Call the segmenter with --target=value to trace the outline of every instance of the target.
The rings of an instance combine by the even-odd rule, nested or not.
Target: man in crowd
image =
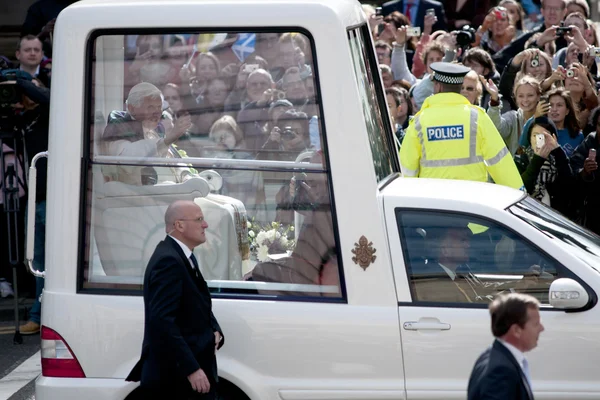
[[[437,22],[433,25],[433,31],[442,30],[447,30],[445,13],[443,4],[441,2],[433,0],[392,0],[383,4],[382,9],[382,14],[385,16],[395,11],[397,11],[405,15],[411,21],[413,26],[419,26],[422,32],[425,29],[424,22],[427,10],[433,9],[437,18]]]
[[[174,124],[165,116],[162,110],[163,98],[161,91],[152,84],[144,82],[132,87],[126,102],[128,111],[113,111],[109,116],[107,125],[102,137],[103,154],[117,156],[156,157],[177,156],[177,150],[173,148],[172,144],[185,134],[191,125],[191,120],[189,115],[182,116],[176,120]],[[142,168],[138,167],[118,166],[110,178],[129,184],[140,185],[157,183],[158,178],[155,169],[151,167]]]
[[[168,237],[158,244],[148,264],[144,278],[145,327],[141,358],[127,378],[128,381],[140,381],[141,385],[137,392],[140,399],[186,399],[190,398],[205,399],[217,399],[217,387],[218,381],[216,353],[224,344],[223,333],[213,313],[210,293],[193,252],[194,248],[205,242],[207,225],[200,207],[191,201],[176,201],[169,206],[165,214],[165,229]]]
[[[430,64],[434,73],[433,78],[435,95],[426,99],[421,110],[415,117],[409,126],[400,151],[400,160],[403,176],[408,177],[421,177],[470,180],[488,182],[488,172],[496,183],[519,189],[523,188],[523,182],[513,160],[498,131],[483,110],[470,104],[468,100],[460,94],[464,77],[470,70],[463,66],[442,62]]]
[[[493,399],[534,400],[533,391],[528,362],[524,353],[536,348],[539,336],[544,329],[539,311],[539,301],[531,296],[522,294],[512,293],[498,297],[490,304],[491,326],[492,332],[496,339],[491,347],[484,351],[476,362],[471,374],[468,386],[468,400],[489,400]]]
[[[42,82],[48,87],[49,81],[47,74],[39,68],[44,55],[42,48],[42,42],[36,37],[32,35],[27,35],[19,40],[15,56],[19,62],[19,69],[27,73],[32,77],[39,77]]]

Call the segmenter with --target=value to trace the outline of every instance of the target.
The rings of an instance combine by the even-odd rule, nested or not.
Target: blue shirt
[[[410,16],[411,22],[413,26],[417,26],[416,23],[416,19],[418,14],[420,0],[404,0],[403,4],[404,6],[403,14],[408,16],[407,12],[410,7]]]

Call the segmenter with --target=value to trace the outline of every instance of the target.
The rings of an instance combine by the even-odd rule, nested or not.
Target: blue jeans
[[[34,258],[33,265],[34,269],[41,271],[45,271],[45,242],[46,220],[46,201],[42,201],[36,204],[35,217],[34,250]],[[41,306],[40,299],[44,286],[44,278],[36,277],[36,290],[35,301],[30,311],[29,320],[38,324],[40,324],[41,316]]]

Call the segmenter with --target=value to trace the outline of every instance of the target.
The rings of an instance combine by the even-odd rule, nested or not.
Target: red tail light
[[[82,378],[86,377],[77,359],[64,339],[55,331],[43,325],[41,331],[41,347],[42,369],[42,375],[48,377]]]

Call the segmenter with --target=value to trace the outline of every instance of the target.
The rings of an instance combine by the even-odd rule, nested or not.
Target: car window
[[[397,218],[413,301],[418,302],[488,304],[497,294],[512,292],[526,293],[535,296],[542,304],[549,305],[548,294],[550,284],[557,278],[565,275],[563,267],[518,234],[505,227],[487,220],[464,214],[428,211],[397,210]]]
[[[333,200],[321,119],[321,109],[313,40],[307,32],[176,32],[113,34],[109,31],[95,34],[90,40],[88,113],[91,117],[86,146],[85,235],[82,251],[81,289],[98,291],[125,290],[140,293],[146,265],[156,246],[165,236],[164,213],[169,204],[177,200],[192,200],[201,207],[208,223],[207,242],[194,249],[202,273],[212,291],[224,295],[234,294],[294,297],[343,298],[335,223],[332,214]]]

